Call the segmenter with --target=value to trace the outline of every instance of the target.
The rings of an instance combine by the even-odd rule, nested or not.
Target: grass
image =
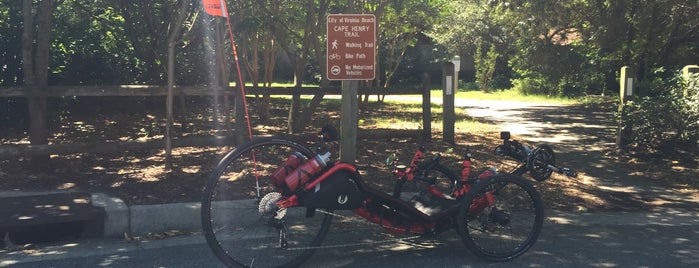
[[[422,111],[420,95],[403,95],[399,96],[388,96],[384,103],[378,103],[375,97],[370,98],[370,102],[362,107],[368,114],[360,116],[358,124],[360,128],[400,129],[418,129],[422,127]],[[486,93],[479,91],[458,91],[455,98],[460,99],[493,100],[505,100],[544,103],[552,103],[568,105],[580,104],[588,101],[584,99],[575,99],[559,97],[524,95],[513,89],[497,90]],[[468,115],[464,109],[456,108],[455,112],[457,120],[455,124],[455,131],[465,133],[490,133],[499,131],[498,127],[481,121]],[[442,104],[433,102],[431,107],[432,119],[432,128],[436,131],[441,131],[443,124]],[[340,110],[340,101],[338,96],[325,99],[320,110]],[[441,89],[432,89],[431,94],[433,101],[441,99],[443,94]],[[291,96],[274,96],[272,98],[289,99]],[[302,100],[307,101],[313,96],[302,96]]]
[[[579,103],[579,99],[575,99],[560,97],[556,97],[536,95],[526,95],[522,94],[518,91],[513,89],[507,89],[505,90],[501,90],[491,91],[487,93],[484,93],[480,91],[460,91],[456,94],[456,98],[463,98],[485,100],[510,100],[514,101],[537,102],[549,103],[566,104],[574,104]]]

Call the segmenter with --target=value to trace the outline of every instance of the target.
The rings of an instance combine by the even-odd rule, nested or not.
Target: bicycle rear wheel
[[[529,249],[536,241],[542,228],[544,215],[542,199],[531,183],[519,176],[507,174],[493,176],[476,183],[465,197],[464,204],[459,212],[457,222],[457,232],[468,249],[478,256],[491,261],[506,261],[518,257]]]
[[[315,247],[319,246],[327,233],[332,219],[331,215],[303,207],[294,207],[280,210],[274,203],[284,197],[271,181],[270,176],[278,166],[294,152],[299,152],[309,159],[315,154],[304,145],[287,139],[271,138],[259,138],[245,144],[228,153],[218,164],[208,180],[202,205],[202,224],[207,243],[219,260],[230,267],[291,267],[299,265],[313,254]]]

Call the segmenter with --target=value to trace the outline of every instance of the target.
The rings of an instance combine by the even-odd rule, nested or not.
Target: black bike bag
[[[359,188],[357,174],[348,170],[340,169],[332,174],[313,188],[300,195],[299,200],[301,205],[312,208],[318,208],[334,210],[351,210],[361,207],[364,197],[364,192]]]

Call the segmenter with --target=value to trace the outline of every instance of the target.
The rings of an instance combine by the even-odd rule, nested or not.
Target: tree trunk
[[[23,22],[22,51],[24,78],[25,76],[24,85],[29,89],[35,89],[39,86],[42,91],[48,84],[48,75],[49,53],[51,34],[51,27],[53,16],[53,12],[57,4],[52,0],[45,0],[38,2],[36,14],[36,40],[34,37],[34,15],[32,11],[33,7],[33,0],[25,0],[23,4]],[[43,145],[48,144],[49,134],[47,120],[47,106],[46,97],[28,97],[29,131],[30,141],[32,145]],[[40,171],[50,171],[51,167],[50,162],[50,154],[32,156],[31,165],[33,169]]]
[[[169,173],[172,169],[172,137],[173,135],[172,126],[174,122],[173,108],[173,104],[175,80],[175,46],[180,42],[179,38],[181,34],[182,27],[181,27],[185,19],[189,4],[184,3],[180,3],[180,9],[173,24],[172,31],[168,33],[167,41],[168,47],[167,59],[168,71],[167,77],[168,91],[166,101],[166,113],[167,121],[165,137],[166,158],[165,163],[166,169]]]

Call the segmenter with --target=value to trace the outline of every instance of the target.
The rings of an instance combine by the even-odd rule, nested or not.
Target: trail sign
[[[372,14],[330,14],[327,18],[327,68],[326,77],[330,80],[372,80],[375,78],[376,38],[376,17]]]

